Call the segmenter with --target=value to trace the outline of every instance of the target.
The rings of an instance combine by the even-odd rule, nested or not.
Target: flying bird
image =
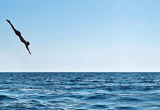
[[[6,19],[6,20],[11,26],[16,35],[18,36],[21,42],[23,42],[26,47],[26,48],[30,54],[31,54],[31,53],[28,46],[30,45],[30,42],[26,41],[24,38],[23,36],[22,38],[21,32],[20,32],[17,30],[15,28],[12,24],[10,20]]]

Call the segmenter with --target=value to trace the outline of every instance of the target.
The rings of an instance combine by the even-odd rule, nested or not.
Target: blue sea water
[[[160,110],[160,73],[0,73],[0,110]]]

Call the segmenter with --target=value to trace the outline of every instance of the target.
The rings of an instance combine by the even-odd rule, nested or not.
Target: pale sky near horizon
[[[158,0],[11,0],[1,0],[0,5],[0,72],[66,72],[156,72],[160,71],[160,1]],[[11,20],[16,29],[20,31],[25,38],[31,43],[29,47],[33,55],[29,54],[24,45],[20,41],[11,28],[9,24],[5,20],[7,19]]]

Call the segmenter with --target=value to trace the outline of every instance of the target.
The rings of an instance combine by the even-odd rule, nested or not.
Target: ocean
[[[29,72],[31,73],[0,73],[0,110],[160,110],[160,73],[150,73],[152,72],[144,73],[134,73],[130,72],[122,73],[118,72],[118,73],[114,72],[108,73],[109,72],[103,73],[86,73],[82,72],[74,73],[69,72],[61,73],[62,72],[56,73],[35,73]]]

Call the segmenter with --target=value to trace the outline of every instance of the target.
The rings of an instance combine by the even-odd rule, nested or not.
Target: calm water
[[[95,110],[93,109],[100,110],[160,110],[160,73],[0,73],[0,109],[3,110],[15,110],[13,109],[19,110],[23,110],[27,109],[34,110],[84,110]]]

